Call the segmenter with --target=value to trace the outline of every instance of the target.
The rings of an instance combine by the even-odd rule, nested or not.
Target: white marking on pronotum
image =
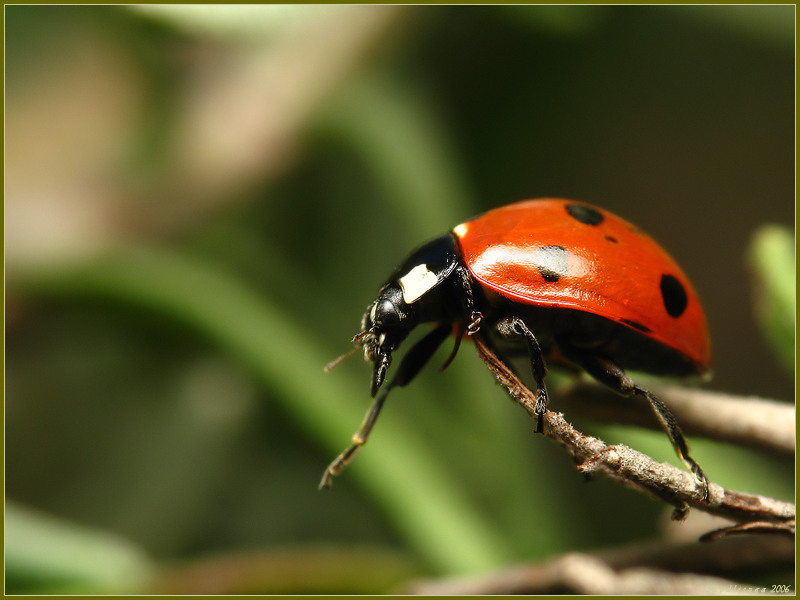
[[[415,302],[436,285],[437,281],[437,277],[433,272],[429,270],[425,264],[420,264],[415,267],[404,276],[399,279],[399,283],[402,289],[404,301],[408,304]]]

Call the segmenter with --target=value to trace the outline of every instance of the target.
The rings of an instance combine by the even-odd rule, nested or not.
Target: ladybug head
[[[459,263],[454,237],[448,233],[417,248],[395,271],[380,290],[376,299],[367,308],[362,319],[361,330],[353,339],[357,349],[363,346],[366,361],[373,363],[371,393],[374,397],[384,381],[388,369],[392,361],[392,354],[419,322],[436,321],[454,318],[455,312],[450,308],[445,285],[439,285],[448,280]],[[329,370],[353,352],[340,356],[325,368]]]
[[[364,348],[365,360],[373,363],[373,373],[371,385],[371,393],[373,397],[384,381],[386,372],[392,361],[392,354],[417,324],[415,312],[404,300],[402,290],[398,284],[390,284],[381,289],[377,298],[367,309],[362,319],[362,331],[354,337],[353,342]]]

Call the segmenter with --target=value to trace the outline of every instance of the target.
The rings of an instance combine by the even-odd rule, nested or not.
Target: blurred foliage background
[[[327,494],[315,490],[325,465],[348,443],[369,403],[369,367],[354,358],[325,375],[321,367],[348,348],[363,311],[387,275],[413,246],[486,209],[532,196],[566,196],[597,203],[638,224],[667,247],[690,275],[706,305],[714,346],[715,390],[793,401],[794,360],[794,6],[305,6],[6,6],[6,37],[6,575],[8,592],[385,592],[416,576],[477,572],[560,553],[670,536],[664,506],[602,480],[585,484],[566,455],[539,436],[467,346],[444,374],[430,367],[411,387],[395,391],[369,445]],[[696,457],[714,481],[741,490],[793,499],[793,463],[704,440],[692,440]],[[593,425],[568,414],[576,426],[675,463],[664,434]],[[745,265],[750,237],[766,223],[781,240]],[[778,306],[781,316],[766,335],[757,325],[755,306]],[[782,289],[782,303],[760,297],[772,288]]]

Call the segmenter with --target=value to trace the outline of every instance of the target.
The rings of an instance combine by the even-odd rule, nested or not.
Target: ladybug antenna
[[[347,352],[341,355],[329,363],[324,367],[324,371],[327,372],[331,371],[334,368],[357,351],[360,347],[355,347]]]
[[[356,346],[333,360],[324,367],[325,373],[330,371],[352,355],[363,346],[363,340],[371,334],[373,334],[372,328],[359,333],[353,337],[352,341]]]
[[[357,344],[357,348],[363,345],[363,340],[373,334],[374,336],[375,326],[372,327],[357,334],[351,339],[352,343]]]

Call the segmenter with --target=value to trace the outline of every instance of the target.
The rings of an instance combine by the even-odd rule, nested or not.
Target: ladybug
[[[545,380],[545,358],[569,362],[621,395],[646,398],[679,455],[695,477],[702,500],[708,499],[708,479],[690,454],[683,434],[667,406],[627,376],[627,369],[665,376],[687,377],[708,374],[710,367],[710,343],[705,315],[697,295],[683,271],[661,246],[637,227],[610,212],[584,202],[547,198],[521,201],[492,210],[454,227],[450,232],[419,247],[390,276],[364,314],[360,332],[353,338],[356,348],[363,347],[366,360],[372,363],[371,395],[376,398],[353,442],[326,470],[319,487],[330,488],[333,479],[364,444],[392,387],[408,385],[447,337],[455,333],[455,346],[445,366],[453,359],[464,336],[478,335],[491,347],[527,349],[536,388],[537,432],[541,432],[548,401]],[[381,390],[394,353],[416,325],[428,322],[437,324],[404,355],[394,378]],[[510,352],[498,354],[507,362]]]

